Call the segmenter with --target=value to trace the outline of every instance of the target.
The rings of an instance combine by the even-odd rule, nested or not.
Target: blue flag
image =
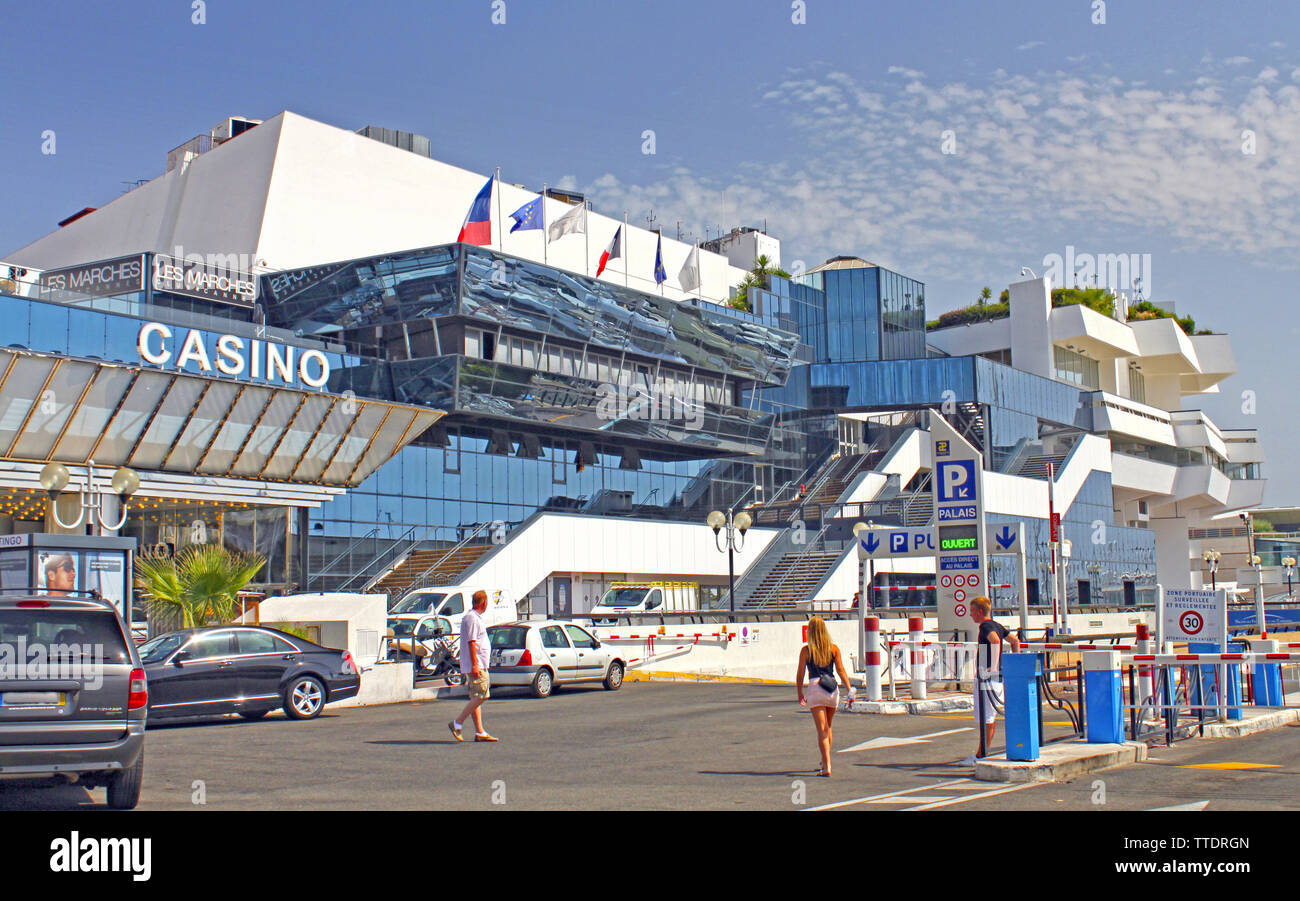
[[[659,235],[657,242],[654,276],[656,283],[661,284],[666,281],[667,275],[663,264],[662,253],[662,236]]]
[[[543,198],[539,195],[536,199],[522,206],[510,215],[516,222],[510,230],[510,234],[520,230],[539,229],[543,227],[542,219],[543,215]]]

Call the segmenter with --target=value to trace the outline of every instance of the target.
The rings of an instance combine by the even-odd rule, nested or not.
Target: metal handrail
[[[824,515],[821,519],[822,525],[814,539],[808,543],[804,549],[796,554],[796,557],[801,558],[812,551],[818,544],[822,542],[827,531],[833,523],[833,518]],[[873,441],[872,445],[862,454],[846,476],[846,484],[851,482],[853,478],[859,470],[867,461],[877,448],[878,441]],[[772,588],[773,596],[779,596],[779,591],[796,567],[791,566]],[[759,604],[754,609],[762,609],[767,604]],[[795,512],[803,512],[802,506]]]
[[[342,583],[336,590],[341,592],[346,590],[366,576],[367,572],[378,565],[387,565],[390,560],[399,561],[413,549],[417,544],[426,539],[429,529],[419,539],[413,538],[416,528],[412,526],[406,529],[387,549],[377,555],[363,567]],[[401,548],[395,555],[393,551],[399,547]],[[436,531],[438,527],[433,527],[432,531]]]
[[[491,522],[485,521],[477,526],[474,530],[452,547],[432,565],[411,581],[411,586],[416,586],[442,565],[448,559],[457,552],[467,546],[470,541],[481,533],[483,529],[491,525]],[[385,572],[374,579],[364,589],[368,591],[384,577],[389,573]]]
[[[316,571],[320,574],[327,574],[332,572],[334,566],[345,557],[349,557],[355,547],[363,541],[373,537],[377,537],[379,529],[378,527],[374,527],[363,535],[353,539],[342,552]]]

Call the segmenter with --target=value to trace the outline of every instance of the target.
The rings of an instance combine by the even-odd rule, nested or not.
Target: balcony
[[[1103,391],[1094,391],[1085,396],[1084,403],[1092,405],[1093,431],[1127,435],[1149,443],[1171,446],[1175,446],[1175,430],[1173,421],[1169,413],[1156,407],[1125,398]]]

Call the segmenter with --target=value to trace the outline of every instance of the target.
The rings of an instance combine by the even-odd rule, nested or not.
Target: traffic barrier
[[[1032,761],[1039,759],[1041,738],[1041,714],[1039,684],[1042,674],[1040,654],[1032,653],[1007,653],[1001,657],[1005,693],[1004,710],[1007,760]],[[977,729],[982,725],[977,721]]]
[[[926,685],[924,653],[920,646],[924,638],[923,631],[923,617],[909,617],[909,628],[911,648],[910,660],[911,666],[911,695],[914,700],[926,700]]]
[[[1087,743],[1120,743],[1124,742],[1123,715],[1123,697],[1121,677],[1121,653],[1116,651],[1088,651],[1083,654],[1086,736]]]
[[[1141,696],[1140,700],[1145,700],[1155,697],[1155,668],[1151,666],[1138,667],[1138,679],[1137,686]],[[1137,624],[1136,628],[1137,640],[1136,651],[1143,654],[1152,653],[1152,643],[1149,627],[1145,624]]]
[[[1283,706],[1285,702],[1281,674],[1281,665],[1277,663],[1256,663],[1251,672],[1252,702],[1258,706]],[[1249,642],[1252,653],[1263,654],[1266,661],[1269,654],[1278,653],[1279,641],[1270,639],[1253,639]]]
[[[882,659],[880,636],[880,621],[878,617],[870,616],[865,619],[866,644],[865,679],[866,700],[871,701],[879,701],[882,697],[881,679]]]

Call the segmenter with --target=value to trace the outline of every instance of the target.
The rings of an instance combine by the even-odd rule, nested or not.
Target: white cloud
[[[978,81],[929,85],[909,69],[906,83],[869,84],[840,72],[789,80],[760,95],[770,123],[784,125],[799,152],[786,160],[759,163],[743,157],[718,162],[716,170],[672,173],[657,181],[632,185],[610,173],[592,181],[587,191],[599,207],[642,211],[654,208],[662,221],[680,218],[694,230],[766,220],[792,257],[816,260],[834,253],[858,253],[884,263],[887,253],[926,278],[963,278],[996,260],[1019,259],[1049,231],[1106,229],[1167,235],[1179,250],[1237,253],[1275,265],[1297,265],[1293,249],[1300,245],[1300,145],[1300,87],[1254,79],[1224,84],[1207,75],[1182,88],[1156,88],[1103,74],[1045,73],[1030,77],[999,72]],[[1256,155],[1242,154],[1242,129],[1256,131]],[[723,189],[732,222],[717,222]],[[952,132],[958,153],[942,153],[945,132]]]
[[[1046,42],[1034,40],[1017,46],[1016,50],[1023,51],[1031,49],[1039,46],[1043,46]]]

